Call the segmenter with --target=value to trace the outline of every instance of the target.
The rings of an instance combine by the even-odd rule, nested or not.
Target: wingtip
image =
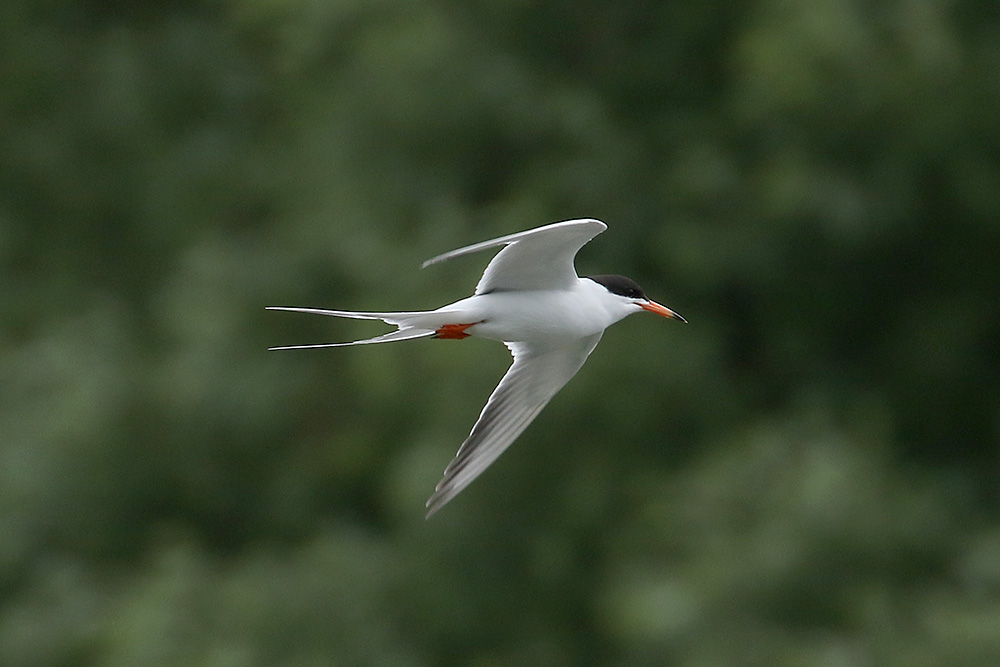
[[[425,516],[425,520],[428,520],[443,507],[444,503],[439,502],[439,499],[434,496],[438,495],[436,493],[430,497],[425,504],[425,508],[427,509]]]
[[[604,222],[596,218],[580,218],[563,221],[559,223],[553,223],[553,225],[567,225],[571,224],[586,225],[595,225],[600,229],[599,233],[607,229],[608,225]]]
[[[446,484],[444,478],[436,486],[434,491],[425,503],[426,512],[425,519],[428,519],[435,514],[451,501],[458,493],[454,488],[445,488]]]

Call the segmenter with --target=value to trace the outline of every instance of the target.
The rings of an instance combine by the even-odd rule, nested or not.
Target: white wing
[[[516,290],[563,289],[572,286],[578,278],[574,266],[574,258],[582,246],[607,228],[606,223],[593,219],[580,219],[556,223],[478,243],[445,253],[423,262],[424,267],[459,256],[502,245],[506,246],[490,262],[476,287],[475,294],[483,294],[493,291]]]
[[[471,432],[445,470],[443,477],[426,503],[428,518],[465,488],[508,448],[560,389],[576,374],[600,340],[603,332],[571,342],[568,346],[541,348],[528,343],[506,343],[515,360],[488,400]]]

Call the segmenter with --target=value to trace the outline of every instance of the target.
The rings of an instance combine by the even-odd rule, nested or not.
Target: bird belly
[[[477,323],[465,330],[470,335],[494,340],[512,342],[556,342],[581,338],[601,332],[611,323],[610,319],[583,296],[570,292],[550,292],[538,291],[530,293],[529,299],[524,292],[497,292],[474,296],[455,304],[468,313],[468,321]]]

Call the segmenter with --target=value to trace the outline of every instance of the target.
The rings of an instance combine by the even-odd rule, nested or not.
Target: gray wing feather
[[[608,227],[602,221],[591,219],[580,219],[556,223],[478,243],[445,253],[426,261],[424,267],[456,257],[498,246],[506,246],[491,260],[476,288],[476,294],[502,290],[523,290],[556,289],[569,287],[577,278],[573,260],[580,248]]]
[[[524,343],[505,343],[515,357],[513,363],[488,400],[470,434],[446,469],[440,482],[426,504],[428,518],[453,498],[477,477],[510,446],[559,390],[576,374],[601,338],[601,333],[577,340],[568,346],[553,348],[540,348]]]

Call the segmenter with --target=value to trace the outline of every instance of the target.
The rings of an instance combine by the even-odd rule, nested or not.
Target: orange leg
[[[471,335],[466,333],[466,329],[481,322],[471,322],[473,323],[451,324],[447,324],[443,326],[435,331],[435,337],[441,339],[462,339]]]

